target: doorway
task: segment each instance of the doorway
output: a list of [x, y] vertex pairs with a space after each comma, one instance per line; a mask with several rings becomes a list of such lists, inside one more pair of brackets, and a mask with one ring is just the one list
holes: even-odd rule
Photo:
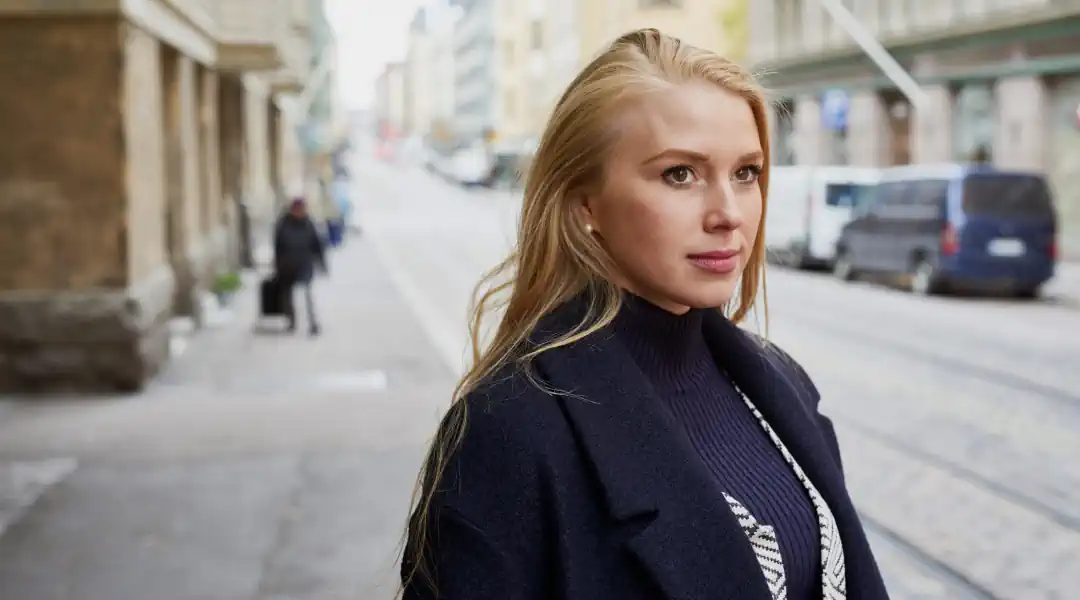
[[912, 155], [911, 142], [913, 109], [907, 98], [897, 90], [886, 90], [881, 93], [881, 98], [886, 114], [887, 124], [886, 131], [888, 136], [887, 153], [887, 162], [890, 166], [910, 164]]

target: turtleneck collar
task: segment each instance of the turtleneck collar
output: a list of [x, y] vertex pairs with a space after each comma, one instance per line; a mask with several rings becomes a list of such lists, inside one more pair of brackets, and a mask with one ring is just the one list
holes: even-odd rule
[[694, 308], [680, 316], [657, 306], [638, 296], [626, 292], [622, 308], [613, 323], [615, 333], [624, 344], [645, 374], [652, 379], [679, 380], [702, 368], [704, 364], [714, 364], [702, 330], [704, 310]]

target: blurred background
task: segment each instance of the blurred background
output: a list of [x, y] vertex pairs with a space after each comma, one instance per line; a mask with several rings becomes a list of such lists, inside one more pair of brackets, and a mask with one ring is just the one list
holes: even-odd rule
[[[758, 74], [772, 101], [773, 168], [767, 230], [769, 306], [752, 323], [798, 359], [815, 379], [842, 443], [847, 480], [895, 599], [1080, 599], [1080, 7], [1080, 0], [416, 0], [157, 0], [0, 1], [0, 600], [391, 599], [396, 552], [421, 456], [464, 364], [465, 318], [473, 284], [511, 248], [526, 170], [554, 101], [580, 68], [617, 34], [649, 25], [730, 57]], [[270, 234], [285, 205], [301, 196], [329, 249], [329, 273], [313, 289], [322, 336], [289, 335], [259, 307], [259, 283], [271, 270]]]

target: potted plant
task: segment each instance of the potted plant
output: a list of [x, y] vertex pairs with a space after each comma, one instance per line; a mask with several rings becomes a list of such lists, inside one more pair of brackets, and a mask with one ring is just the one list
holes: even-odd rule
[[227, 305], [231, 300], [233, 296], [242, 286], [242, 282], [239, 273], [235, 272], [227, 272], [216, 277], [213, 286], [213, 292], [222, 306]]

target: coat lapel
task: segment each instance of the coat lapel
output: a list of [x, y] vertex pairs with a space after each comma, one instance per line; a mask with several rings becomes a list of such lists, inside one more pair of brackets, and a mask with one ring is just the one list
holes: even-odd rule
[[831, 507], [841, 498], [847, 497], [834, 457], [812, 411], [801, 398], [799, 384], [793, 380], [793, 369], [780, 364], [778, 355], [762, 346], [760, 341], [717, 313], [708, 315], [705, 320], [706, 339], [719, 364], [723, 365], [731, 378], [753, 402]]
[[[609, 511], [616, 524], [617, 536], [669, 600], [768, 600], [770, 594], [749, 542], [720, 492], [664, 410], [645, 377], [621, 343], [607, 330], [576, 343], [543, 353], [535, 360], [540, 377], [556, 389], [569, 393], [559, 400], [601, 487]], [[570, 306], [547, 318], [538, 330], [538, 336], [549, 339], [579, 323], [582, 312]]]
[[808, 393], [795, 369], [775, 351], [762, 347], [761, 342], [720, 315], [707, 316], [705, 326], [706, 338], [713, 352], [735, 382], [748, 396], [780, 438], [828, 505], [837, 523], [845, 550], [849, 599], [888, 597], [863, 530], [860, 518], [848, 493], [841, 468], [831, 450], [830, 443], [818, 420], [813, 404], [818, 398], [799, 399]]

